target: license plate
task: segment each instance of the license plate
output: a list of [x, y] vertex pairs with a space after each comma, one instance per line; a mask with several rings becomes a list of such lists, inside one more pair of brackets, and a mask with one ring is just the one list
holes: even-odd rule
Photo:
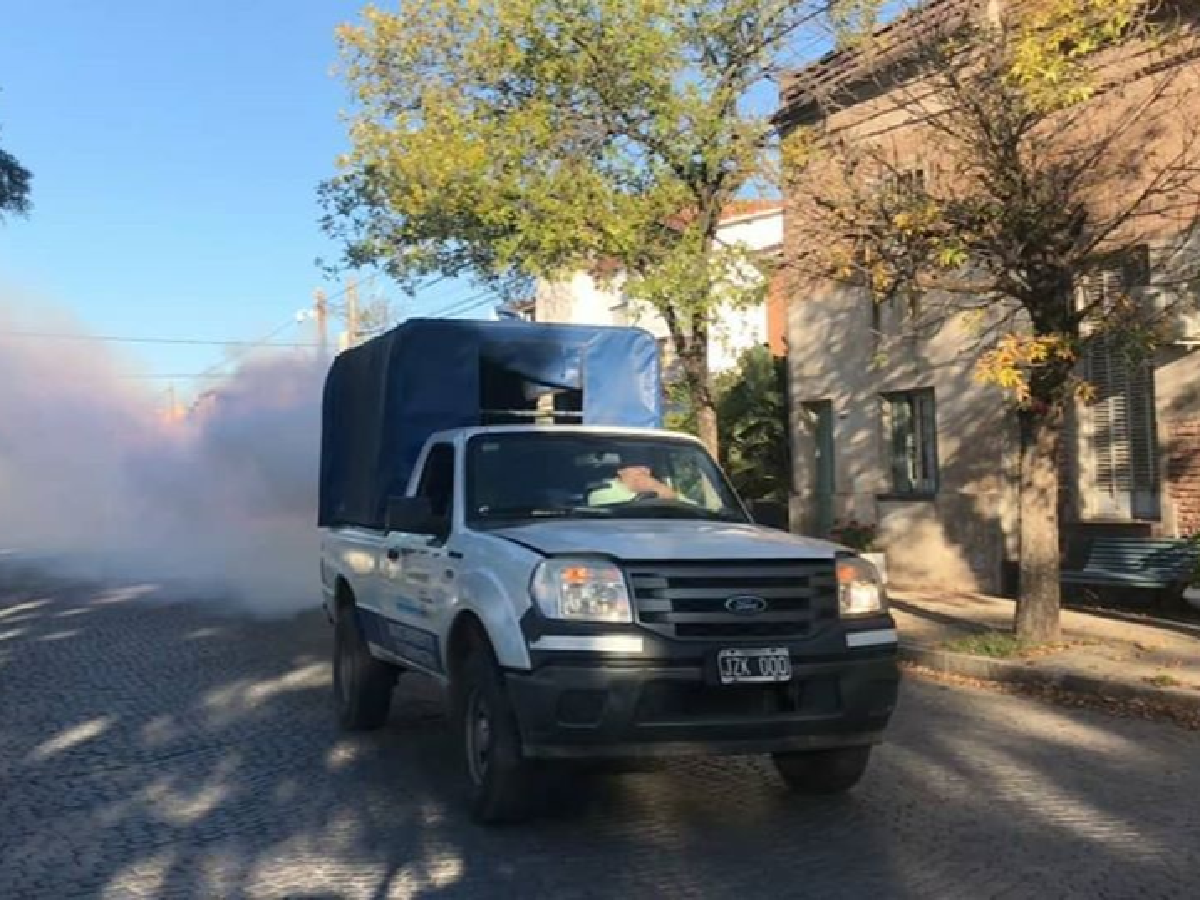
[[722, 684], [777, 682], [789, 681], [792, 677], [792, 666], [787, 648], [720, 649], [717, 658], [719, 679]]

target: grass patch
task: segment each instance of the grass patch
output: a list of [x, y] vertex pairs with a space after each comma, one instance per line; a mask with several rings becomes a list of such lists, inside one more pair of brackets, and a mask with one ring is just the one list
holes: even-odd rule
[[940, 646], [949, 651], [999, 659], [1031, 659], [1039, 657], [1050, 656], [1073, 647], [1094, 645], [1101, 642], [1083, 639], [1038, 644], [1023, 641], [1010, 631], [989, 630], [984, 632], [966, 635], [943, 642]]
[[1153, 676], [1146, 676], [1143, 680], [1152, 685], [1158, 687], [1181, 687], [1185, 684], [1178, 679], [1168, 674], [1157, 674]]
[[989, 631], [981, 633], [968, 635], [946, 641], [943, 645], [946, 650], [974, 655], [1002, 659], [1014, 658], [1026, 655], [1035, 648], [1018, 639], [1013, 633], [995, 631]]

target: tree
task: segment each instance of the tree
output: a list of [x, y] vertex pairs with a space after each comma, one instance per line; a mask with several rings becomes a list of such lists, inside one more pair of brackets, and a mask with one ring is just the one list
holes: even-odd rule
[[32, 175], [15, 157], [0, 147], [0, 221], [3, 221], [3, 213], [27, 214], [31, 206], [29, 197]]
[[[899, 300], [911, 329], [937, 329], [951, 321], [970, 322], [977, 337], [977, 378], [1005, 389], [1013, 404], [1020, 441], [1020, 583], [1015, 629], [1019, 637], [1038, 643], [1059, 635], [1059, 461], [1067, 409], [1092, 391], [1078, 364], [1097, 345], [1120, 345], [1133, 361], [1153, 348], [1159, 337], [1159, 316], [1125, 289], [1096, 289], [1113, 269], [1148, 243], [1159, 248], [1155, 287], [1172, 300], [1158, 309], [1189, 301], [1197, 269], [1193, 239], [1200, 210], [1200, 134], [1193, 109], [1195, 40], [1177, 17], [1175, 5], [1144, 0], [1027, 0], [990, 5], [991, 16], [955, 17], [951, 4], [933, 3], [888, 42], [863, 49], [857, 77], [871, 80], [908, 127], [871, 139], [852, 140], [829, 126], [840, 107], [837, 88], [824, 91], [805, 122], [793, 122], [784, 146], [791, 191], [798, 199], [807, 276], [865, 286], [877, 301]], [[936, 163], [915, 178], [903, 142], [925, 148]]]
[[817, 29], [859, 21], [878, 0], [472, 0], [408, 0], [394, 13], [368, 6], [362, 22], [339, 30], [345, 73], [356, 107], [350, 119], [351, 150], [339, 160], [339, 173], [323, 185], [328, 231], [345, 242], [350, 264], [375, 263], [409, 284], [432, 273], [467, 273], [501, 288], [598, 264], [625, 274], [624, 293], [651, 306], [666, 321], [705, 443], [715, 451], [719, 436], [707, 358], [709, 329], [718, 305], [750, 303], [761, 297], [763, 280], [744, 276], [758, 261], [716, 239], [721, 213], [735, 197], [776, 185], [778, 155], [773, 124], [747, 104], [748, 96], [789, 64], [788, 54]]
[[740, 495], [751, 500], [763, 500], [786, 505], [788, 501], [791, 472], [786, 358], [773, 356], [767, 347], [757, 345], [742, 353], [736, 369], [716, 377], [717, 410], [722, 462]]

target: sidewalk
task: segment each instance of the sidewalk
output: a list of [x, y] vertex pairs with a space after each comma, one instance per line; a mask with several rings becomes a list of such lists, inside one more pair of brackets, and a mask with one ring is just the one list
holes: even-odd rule
[[890, 595], [905, 660], [935, 672], [989, 681], [1048, 688], [1111, 700], [1140, 703], [1175, 711], [1184, 718], [1200, 724], [1200, 626], [1136, 616], [1123, 617], [1063, 610], [1063, 645], [1027, 655], [1003, 640], [978, 639], [979, 635], [1010, 631], [1014, 613], [1014, 601], [973, 594], [896, 591]]

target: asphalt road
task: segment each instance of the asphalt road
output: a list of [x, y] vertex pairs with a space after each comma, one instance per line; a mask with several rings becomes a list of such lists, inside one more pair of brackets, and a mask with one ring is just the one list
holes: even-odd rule
[[19, 600], [0, 598], [0, 898], [144, 897], [263, 898], [567, 898], [989, 897], [1196, 897], [1200, 880], [1200, 736], [1170, 726], [1044, 706], [1035, 701], [909, 681], [888, 744], [878, 751], [869, 776], [851, 798], [799, 802], [785, 795], [769, 767], [755, 760], [674, 762], [659, 771], [606, 777], [579, 787], [579, 806], [520, 829], [496, 833], [473, 828], [456, 804], [457, 760], [436, 695], [415, 679], [399, 692], [391, 726], [379, 734], [348, 738], [335, 731], [329, 697], [328, 628], [318, 614], [266, 622], [128, 589], [71, 590]]

